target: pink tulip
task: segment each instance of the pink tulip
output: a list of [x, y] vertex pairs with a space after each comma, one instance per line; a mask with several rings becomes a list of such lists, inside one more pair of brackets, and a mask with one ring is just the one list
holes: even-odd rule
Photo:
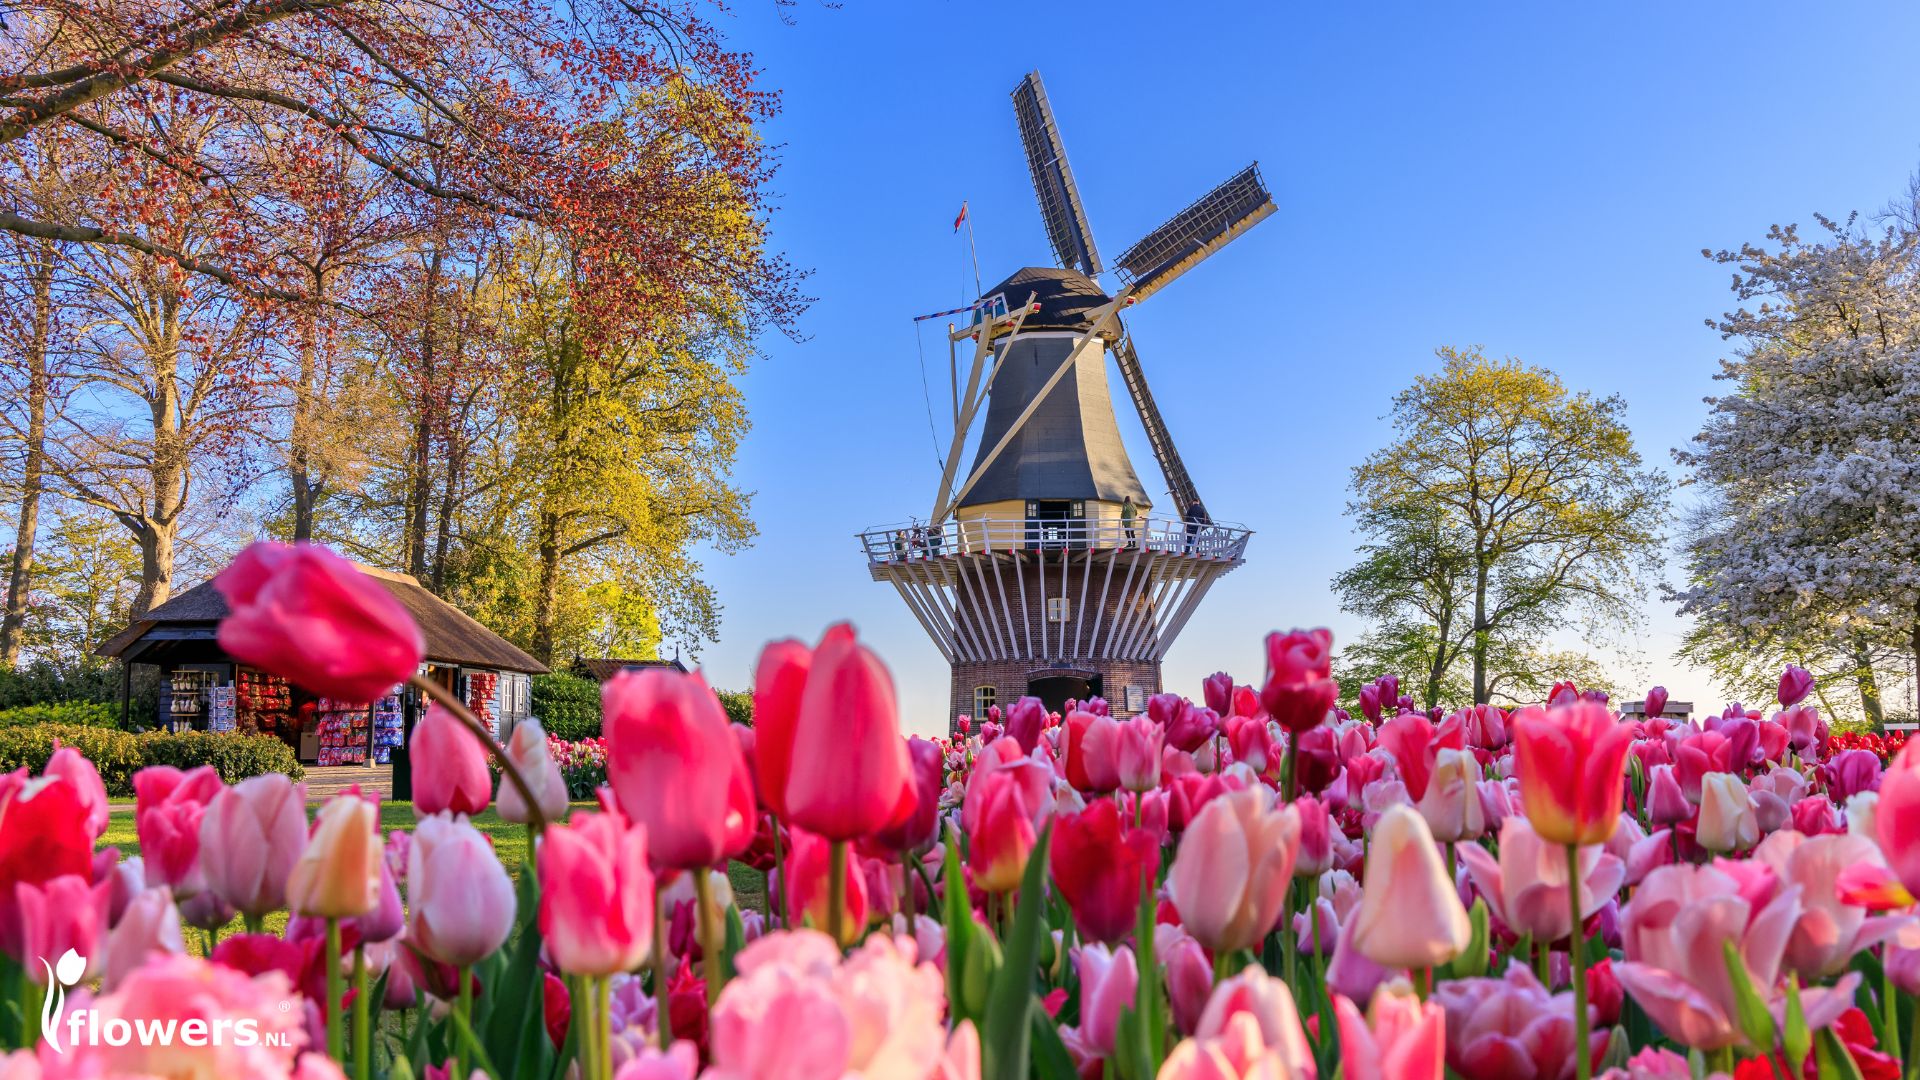
[[1506, 712], [1491, 704], [1479, 704], [1459, 713], [1468, 745], [1496, 752], [1504, 748], [1509, 741]]
[[1808, 838], [1790, 830], [1772, 834], [1755, 849], [1752, 860], [1772, 868], [1782, 888], [1798, 886], [1803, 909], [1785, 949], [1784, 963], [1808, 982], [1823, 980], [1846, 969], [1854, 955], [1888, 939], [1914, 923], [1911, 917], [1873, 917], [1841, 895], [1840, 883], [1843, 873], [1854, 867], [1879, 863], [1879, 852], [1870, 838], [1851, 835], [1830, 835]]
[[1437, 752], [1435, 765], [1424, 795], [1416, 803], [1435, 840], [1448, 843], [1476, 839], [1486, 832], [1486, 820], [1475, 784], [1482, 776], [1478, 762], [1469, 751], [1443, 748]]
[[903, 801], [915, 798], [905, 741], [901, 736], [892, 677], [878, 657], [855, 639], [853, 628], [843, 624], [830, 628], [813, 654], [798, 707], [784, 797], [789, 822], [839, 842], [871, 835], [903, 815]]
[[614, 1075], [614, 1080], [694, 1080], [699, 1071], [699, 1054], [696, 1044], [685, 1040], [676, 1040], [666, 1052], [653, 1045], [642, 1047], [635, 1056], [626, 1060]]
[[1819, 728], [1820, 723], [1817, 709], [1806, 704], [1783, 709], [1778, 718], [1787, 727], [1790, 744], [1796, 752], [1804, 756], [1814, 749], [1820, 738]]
[[1253, 947], [1272, 929], [1279, 918], [1290, 882], [1300, 828], [1298, 812], [1291, 806], [1273, 809], [1271, 791], [1262, 785], [1216, 796], [1198, 813], [1182, 838], [1168, 878], [1169, 894], [1190, 934], [1215, 953]]
[[130, 901], [126, 910], [107, 936], [104, 961], [101, 968], [104, 989], [110, 992], [120, 985], [129, 975], [158, 956], [183, 954], [185, 950], [180, 917], [169, 891], [164, 887], [155, 887], [141, 892]]
[[1839, 824], [1836, 820], [1835, 809], [1829, 800], [1823, 795], [1813, 795], [1793, 803], [1789, 811], [1791, 827], [1804, 835], [1815, 836], [1838, 831]]
[[648, 864], [644, 829], [629, 825], [617, 814], [581, 813], [564, 824], [550, 824], [536, 849], [540, 892], [539, 928], [548, 956], [559, 971], [600, 978], [639, 967], [649, 955], [654, 931], [654, 876]]
[[1004, 740], [1010, 752], [995, 751], [1003, 742], [996, 742], [983, 751], [968, 784], [962, 809], [962, 828], [969, 840], [968, 858], [975, 886], [989, 893], [1004, 893], [1017, 887], [1029, 856], [1054, 807], [1050, 772], [1034, 759], [1017, 755], [1017, 744]]
[[1550, 844], [1602, 844], [1616, 828], [1623, 802], [1625, 757], [1632, 739], [1632, 727], [1621, 723], [1605, 706], [1585, 700], [1547, 710], [1522, 709], [1513, 716], [1514, 762], [1526, 815], [1537, 833]]
[[415, 813], [422, 817], [444, 812], [472, 815], [485, 811], [491, 799], [491, 779], [486, 748], [453, 714], [437, 703], [430, 705], [410, 736], [409, 757], [413, 764]]
[[319, 696], [354, 702], [372, 702], [414, 676], [425, 654], [425, 641], [410, 614], [383, 586], [325, 548], [316, 545], [257, 542], [247, 548], [213, 580], [231, 610], [218, 629], [218, 643], [223, 650], [244, 663], [284, 677]]
[[1018, 743], [1023, 753], [1031, 753], [1039, 743], [1046, 724], [1048, 714], [1045, 705], [1039, 698], [1024, 695], [1007, 710], [1005, 727], [1007, 735]]
[[[1517, 934], [1531, 934], [1536, 942], [1551, 943], [1568, 937], [1570, 922], [1567, 857], [1564, 849], [1543, 842], [1523, 817], [1509, 818], [1501, 829], [1498, 860], [1477, 844], [1461, 845], [1457, 855], [1494, 916]], [[1626, 867], [1620, 858], [1591, 846], [1581, 850], [1580, 911], [1592, 912], [1613, 898], [1625, 879]]]
[[[602, 686], [608, 778], [621, 810], [635, 823], [645, 828], [649, 853], [658, 868], [703, 869], [746, 849], [752, 838], [756, 813], [753, 785], [739, 745], [716, 698], [699, 675], [653, 668], [618, 672]], [[756, 744], [756, 760], [764, 759], [770, 749], [764, 735]]]
[[1301, 796], [1293, 804], [1300, 822], [1299, 840], [1294, 872], [1296, 876], [1315, 879], [1332, 868], [1335, 856], [1332, 819], [1327, 804], [1311, 796]]
[[1643, 705], [1643, 715], [1649, 719], [1661, 717], [1664, 713], [1669, 697], [1667, 689], [1663, 686], [1656, 685], [1649, 689], [1646, 694]]
[[[786, 858], [780, 892], [786, 903], [785, 917], [789, 926], [799, 926], [806, 920], [816, 929], [825, 930], [831, 923], [831, 878], [830, 841], [797, 827], [789, 831], [790, 850]], [[844, 946], [858, 941], [869, 920], [869, 892], [866, 879], [855, 859], [848, 859], [842, 879], [844, 914], [841, 931]]]
[[1237, 716], [1228, 718], [1225, 727], [1234, 762], [1245, 764], [1257, 774], [1265, 774], [1270, 767], [1278, 764], [1277, 752], [1265, 717]]
[[209, 890], [239, 911], [256, 917], [286, 907], [286, 882], [305, 845], [308, 829], [305, 786], [278, 773], [248, 778], [230, 788], [221, 788], [206, 808], [199, 830], [200, 861]]
[[1147, 792], [1157, 789], [1160, 783], [1164, 734], [1160, 726], [1143, 715], [1114, 723], [1115, 737], [1113, 741], [1114, 765], [1120, 788], [1134, 792]]
[[210, 765], [183, 772], [170, 766], [150, 766], [132, 775], [136, 796], [136, 829], [150, 885], [167, 885], [183, 896], [199, 892], [206, 884], [200, 868], [200, 825], [208, 804], [223, 787], [218, 773]]
[[420, 818], [411, 842], [407, 888], [409, 907], [407, 930], [409, 943], [430, 958], [459, 968], [475, 964], [502, 946], [513, 926], [515, 906], [514, 886], [486, 838], [464, 818], [443, 813]]
[[903, 851], [919, 851], [930, 845], [938, 838], [940, 802], [944, 775], [943, 759], [939, 746], [928, 740], [915, 735], [907, 740], [913, 798], [911, 812], [874, 834], [870, 847], [894, 856]]
[[1225, 672], [1216, 672], [1203, 680], [1203, 700], [1206, 707], [1222, 717], [1233, 712], [1233, 697], [1235, 685], [1231, 676]]
[[[1743, 1040], [1736, 1021], [1738, 1005], [1721, 959], [1725, 943], [1732, 943], [1755, 988], [1776, 996], [1783, 954], [1802, 910], [1797, 888], [1774, 891], [1762, 904], [1743, 896], [1741, 883], [1716, 866], [1666, 866], [1650, 873], [1623, 912], [1622, 937], [1627, 960], [1612, 967], [1623, 987], [1667, 1036], [1684, 1045], [1708, 1052]], [[1859, 974], [1850, 972], [1833, 987], [1803, 988], [1800, 1000], [1810, 1028], [1817, 1030], [1833, 1022], [1851, 1003]]]
[[1326, 628], [1310, 631], [1295, 630], [1286, 634], [1272, 633], [1266, 638], [1267, 676], [1260, 695], [1262, 706], [1282, 727], [1295, 734], [1317, 726], [1325, 721], [1338, 696], [1338, 684], [1330, 677], [1332, 636]]
[[1443, 1080], [1446, 1054], [1446, 1022], [1441, 1006], [1432, 1002], [1421, 1003], [1410, 993], [1390, 989], [1374, 996], [1365, 1020], [1350, 999], [1336, 995], [1333, 1003], [1337, 1020], [1343, 1080]]
[[1778, 698], [1782, 707], [1792, 707], [1805, 698], [1813, 689], [1814, 679], [1807, 670], [1797, 665], [1788, 664], [1780, 677], [1778, 688]]
[[1855, 794], [1877, 789], [1881, 779], [1881, 766], [1878, 756], [1867, 749], [1851, 749], [1841, 751], [1819, 767], [1818, 773], [1826, 786], [1829, 797], [1837, 803], [1843, 804]]
[[1282, 1067], [1276, 1076], [1296, 1076], [1312, 1072], [1314, 1067], [1312, 1051], [1302, 1028], [1294, 997], [1285, 981], [1272, 976], [1256, 966], [1245, 969], [1239, 974], [1220, 983], [1214, 990], [1195, 1028], [1194, 1038], [1204, 1040], [1223, 1037], [1237, 1018], [1252, 1018], [1259, 1035], [1263, 1055], [1273, 1057]]
[[[530, 788], [542, 818], [547, 821], [557, 821], [565, 816], [569, 800], [567, 784], [551, 751], [548, 736], [536, 718], [526, 718], [517, 723], [505, 747], [508, 757]], [[497, 809], [502, 819], [521, 824], [530, 823], [532, 815], [517, 786], [509, 782], [502, 782], [497, 799]]]
[[34, 983], [46, 987], [53, 976], [53, 967], [69, 949], [74, 951], [87, 961], [83, 977], [89, 979], [99, 972], [102, 950], [98, 947], [107, 932], [111, 882], [94, 883], [80, 875], [64, 875], [38, 885], [23, 883], [17, 887], [17, 901], [24, 935], [23, 944], [25, 976]]
[[1219, 715], [1213, 708], [1197, 707], [1177, 694], [1160, 694], [1148, 699], [1148, 717], [1163, 728], [1167, 745], [1191, 754], [1210, 741], [1219, 733]]
[[98, 772], [93, 763], [72, 747], [58, 746], [56, 739], [56, 747], [41, 772], [42, 777], [57, 779], [69, 786], [79, 797], [85, 813], [85, 829], [90, 836], [96, 839], [104, 833], [109, 819], [108, 795]]
[[1777, 762], [1781, 761], [1790, 742], [1790, 733], [1784, 724], [1772, 721], [1762, 721], [1757, 724], [1759, 748], [1758, 754], [1762, 761]]
[[1061, 1031], [1070, 1046], [1077, 1044], [1088, 1057], [1108, 1058], [1114, 1054], [1121, 1012], [1134, 1007], [1139, 975], [1131, 948], [1123, 947], [1110, 951], [1105, 945], [1092, 944], [1075, 947], [1073, 956], [1080, 983], [1081, 1005], [1079, 1026]]
[[1689, 802], [1676, 777], [1672, 765], [1655, 765], [1649, 775], [1646, 799], [1649, 820], [1656, 824], [1671, 825], [1692, 819], [1695, 807]]
[[[1524, 963], [1512, 963], [1503, 978], [1470, 978], [1437, 983], [1431, 999], [1443, 1009], [1446, 1022], [1446, 1054], [1449, 1067], [1464, 1080], [1500, 1080], [1521, 1075], [1542, 1080], [1567, 1080], [1576, 1073], [1575, 1029], [1571, 995], [1549, 993]], [[1608, 1038], [1604, 1026], [1590, 1036], [1589, 1059], [1605, 1047]]]
[[1201, 945], [1178, 925], [1161, 923], [1154, 927], [1155, 956], [1165, 976], [1168, 998], [1178, 1030], [1192, 1035], [1214, 990], [1212, 965]]
[[0, 776], [0, 950], [19, 961], [31, 960], [22, 952], [22, 930], [17, 909], [17, 887], [23, 884], [40, 884], [68, 874], [94, 878], [94, 835], [88, 831], [90, 794], [65, 778], [30, 778], [24, 767]]

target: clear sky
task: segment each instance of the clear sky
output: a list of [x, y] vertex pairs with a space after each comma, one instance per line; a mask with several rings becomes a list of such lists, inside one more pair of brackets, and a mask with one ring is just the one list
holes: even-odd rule
[[[737, 465], [762, 533], [752, 550], [706, 564], [725, 606], [722, 640], [701, 658], [715, 685], [744, 687], [761, 644], [850, 618], [894, 668], [909, 729], [941, 729], [948, 677], [936, 650], [890, 587], [869, 580], [853, 537], [861, 528], [927, 514], [938, 477], [912, 317], [973, 299], [965, 242], [950, 227], [963, 199], [970, 205], [986, 280], [1050, 259], [1007, 96], [1027, 69], [1041, 69], [1099, 246], [1109, 257], [1250, 160], [1259, 160], [1279, 212], [1129, 316], [1154, 392], [1211, 512], [1257, 530], [1246, 565], [1219, 583], [1167, 661], [1166, 686], [1197, 697], [1202, 676], [1219, 668], [1255, 680], [1266, 630], [1324, 624], [1350, 639], [1361, 627], [1337, 609], [1326, 583], [1352, 560], [1354, 537], [1343, 514], [1349, 468], [1386, 440], [1390, 396], [1433, 365], [1436, 345], [1473, 345], [1555, 369], [1575, 388], [1624, 395], [1639, 448], [1658, 467], [1699, 427], [1723, 343], [1704, 321], [1732, 305], [1727, 273], [1699, 253], [1762, 238], [1769, 225], [1883, 207], [1920, 163], [1920, 115], [1912, 89], [1920, 6], [1786, 3], [1305, 5], [933, 3], [850, 0], [837, 11], [801, 1], [794, 26], [749, 0], [728, 21], [786, 102], [768, 137], [781, 145], [776, 243], [812, 274], [804, 343], [774, 339], [745, 382], [754, 423]], [[1670, 658], [1681, 624], [1656, 597], [1644, 636], [1618, 644], [1676, 698], [1719, 704], [1723, 692]], [[1114, 397], [1137, 471], [1156, 494], [1164, 485], [1115, 376]], [[943, 342], [929, 329], [923, 347], [938, 418], [945, 388]]]

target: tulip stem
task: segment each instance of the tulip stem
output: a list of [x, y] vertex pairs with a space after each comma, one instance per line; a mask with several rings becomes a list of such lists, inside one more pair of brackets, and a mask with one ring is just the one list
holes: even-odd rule
[[[1907, 1046], [1910, 1052], [1920, 1047], [1920, 1000], [1915, 1000], [1911, 1014]], [[1906, 1080], [1915, 1080], [1920, 1077], [1920, 1052], [1910, 1053], [1906, 1060], [1905, 1069]]]
[[487, 726], [482, 724], [459, 698], [448, 689], [416, 672], [410, 679], [410, 684], [445, 708], [477, 738], [493, 757], [507, 780], [513, 784], [525, 804], [528, 816], [527, 827], [535, 833], [543, 832], [546, 822], [540, 804], [531, 787]]
[[1566, 847], [1568, 866], [1568, 886], [1571, 919], [1569, 937], [1574, 997], [1576, 1080], [1591, 1080], [1591, 1049], [1589, 1045], [1589, 1020], [1587, 1010], [1586, 964], [1580, 894], [1579, 844], [1570, 842]]
[[829, 846], [829, 892], [828, 933], [838, 947], [844, 948], [843, 932], [846, 918], [845, 905], [845, 882], [847, 851], [847, 841], [834, 839]]
[[261, 934], [264, 927], [264, 918], [261, 914], [248, 913], [243, 916], [247, 934]]
[[1542, 987], [1551, 995], [1554, 987], [1552, 976], [1551, 957], [1551, 943], [1543, 940], [1535, 943], [1535, 951], [1537, 974]]
[[1297, 879], [1289, 878], [1284, 897], [1283, 914], [1280, 926], [1276, 932], [1283, 950], [1284, 977], [1290, 991], [1297, 994], [1299, 990], [1297, 982], [1297, 946], [1292, 934], [1292, 918]]
[[326, 920], [324, 953], [326, 997], [325, 1023], [328, 1055], [337, 1063], [345, 1058], [341, 1010], [343, 990], [340, 968], [342, 948], [339, 918], [328, 916]]
[[1898, 1009], [1890, 962], [1892, 949], [1888, 947], [1882, 951], [1882, 968], [1883, 982], [1880, 996], [1882, 1005], [1883, 1027], [1885, 1034], [1883, 1051], [1896, 1060], [1901, 1059], [1901, 1036], [1898, 1025]]
[[373, 1080], [370, 1065], [371, 1057], [370, 1026], [367, 978], [368, 973], [363, 946], [357, 946], [354, 955], [353, 980], [354, 994], [352, 1032], [352, 1046], [354, 1061], [354, 1075], [357, 1080]]
[[[773, 852], [775, 866], [774, 875], [768, 882], [769, 930], [775, 926], [773, 912], [776, 908], [779, 913], [779, 926], [786, 927], [788, 923], [785, 896], [787, 885], [784, 869], [784, 855], [778, 819], [770, 815]], [[776, 904], [776, 892], [779, 902]]]
[[1295, 799], [1296, 781], [1295, 777], [1297, 737], [1289, 731], [1286, 749], [1283, 758], [1282, 770], [1283, 800], [1289, 804]]
[[703, 973], [709, 1010], [718, 998], [724, 977], [721, 961], [722, 939], [720, 932], [720, 917], [713, 902], [708, 869], [701, 868], [692, 871], [701, 948], [703, 956]]
[[653, 990], [659, 1046], [662, 1051], [670, 1050], [673, 1039], [669, 1002], [666, 948], [668, 929], [659, 889], [655, 889], [654, 937], [652, 946]]
[[902, 850], [901, 879], [903, 888], [901, 900], [908, 934], [913, 935], [915, 928], [915, 883], [911, 874], [907, 869], [906, 864], [912, 857], [911, 850]]
[[604, 977], [593, 981], [595, 987], [594, 996], [595, 1004], [592, 1021], [597, 1030], [594, 1038], [596, 1053], [599, 1060], [599, 1080], [611, 1080], [614, 1074], [611, 1047], [611, 996], [612, 982], [611, 977]]
[[[468, 967], [462, 966], [456, 969], [458, 984], [454, 1014], [459, 1019], [461, 1028], [470, 1028], [473, 997], [472, 981]], [[468, 1039], [456, 1037], [456, 1067], [453, 1075], [459, 1077], [470, 1077]]]

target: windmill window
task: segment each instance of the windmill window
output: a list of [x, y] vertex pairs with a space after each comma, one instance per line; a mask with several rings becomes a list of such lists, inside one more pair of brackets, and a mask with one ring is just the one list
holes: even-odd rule
[[989, 709], [996, 703], [996, 691], [994, 686], [987, 685], [975, 687], [973, 694], [973, 716], [984, 721]]
[[1055, 623], [1064, 623], [1070, 620], [1070, 607], [1068, 597], [1048, 597], [1046, 610], [1047, 614], [1047, 621]]

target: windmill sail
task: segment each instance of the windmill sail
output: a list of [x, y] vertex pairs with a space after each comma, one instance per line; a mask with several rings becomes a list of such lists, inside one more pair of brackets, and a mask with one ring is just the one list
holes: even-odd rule
[[1157, 462], [1165, 478], [1174, 501], [1174, 513], [1184, 515], [1191, 506], [1199, 501], [1197, 490], [1172, 440], [1171, 435], [1147, 385], [1144, 373], [1130, 336], [1123, 329], [1112, 353], [1127, 390], [1139, 416]]
[[1133, 299], [1141, 301], [1230, 242], [1276, 209], [1255, 164], [1247, 167], [1132, 245], [1119, 257], [1115, 269], [1122, 281], [1131, 286]]
[[1100, 261], [1049, 103], [1037, 70], [1026, 75], [1012, 94], [1020, 134], [1050, 242], [1060, 266], [1078, 270], [1092, 277], [1101, 271]]

